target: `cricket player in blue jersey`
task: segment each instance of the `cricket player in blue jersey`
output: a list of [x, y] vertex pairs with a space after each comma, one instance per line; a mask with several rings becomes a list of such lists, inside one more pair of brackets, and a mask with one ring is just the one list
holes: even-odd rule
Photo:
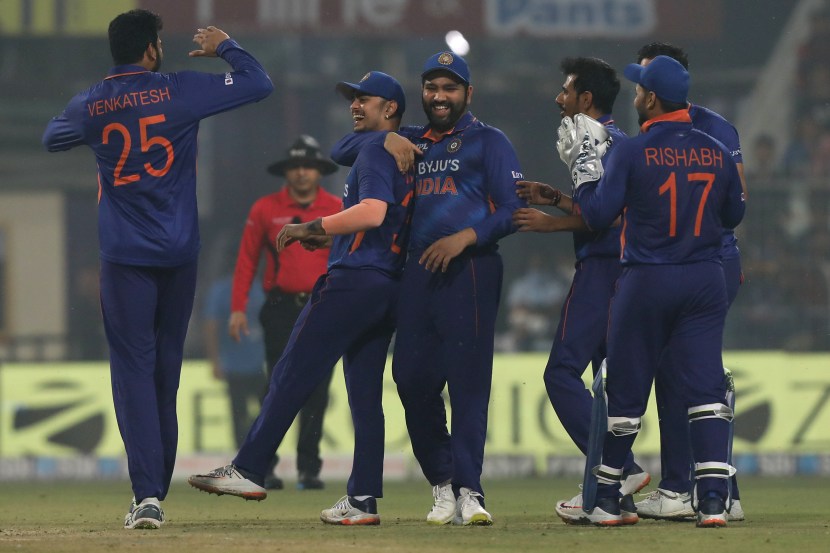
[[[532, 204], [557, 206], [566, 216], [553, 216], [537, 209], [523, 208], [514, 212], [513, 219], [520, 232], [572, 232], [576, 258], [575, 271], [571, 288], [562, 310], [544, 377], [547, 393], [561, 423], [579, 449], [585, 454], [588, 449], [589, 425], [591, 418], [592, 396], [583, 383], [582, 374], [590, 363], [595, 376], [606, 353], [606, 334], [608, 319], [608, 307], [621, 271], [620, 256], [620, 225], [593, 232], [588, 229], [573, 198], [546, 184], [529, 181], [518, 181], [517, 193]], [[585, 114], [602, 124], [612, 139], [606, 157], [617, 144], [629, 138], [615, 125], [612, 114], [613, 106], [620, 89], [620, 83], [615, 70], [604, 61], [596, 58], [565, 58], [560, 65], [565, 80], [556, 100], [564, 126], [570, 123], [576, 114]], [[624, 468], [623, 496], [629, 505], [625, 519], [630, 523], [637, 522], [631, 495], [647, 485], [651, 477], [629, 457]], [[581, 493], [559, 508], [582, 509]]]
[[[691, 505], [691, 450], [686, 429], [687, 419], [682, 405], [665, 401], [668, 386], [678, 385], [662, 377], [666, 373], [658, 373], [655, 383], [656, 396], [660, 425], [662, 479], [657, 489], [635, 505], [640, 517], [660, 519], [694, 519], [695, 514]], [[745, 197], [747, 193], [739, 136], [734, 126], [718, 114], [702, 106], [689, 103], [689, 113], [694, 128], [702, 131], [723, 143], [729, 151], [738, 168]], [[740, 255], [734, 229], [723, 229], [721, 255], [726, 284], [728, 301], [730, 306], [736, 297], [743, 280]], [[688, 58], [683, 49], [670, 44], [657, 42], [645, 45], [637, 52], [637, 62], [645, 65], [658, 55], [666, 55], [678, 61], [688, 70]], [[727, 517], [729, 521], [740, 521], [745, 519], [736, 478], [733, 474], [731, 481], [730, 500]], [[672, 363], [672, 352], [668, 351], [663, 359], [664, 363]], [[734, 410], [734, 389], [732, 394]]]
[[[637, 84], [634, 103], [641, 125], [641, 134], [616, 146], [608, 158], [601, 180], [596, 180], [597, 165], [602, 165], [590, 139], [583, 141], [573, 172], [577, 188], [576, 197], [587, 225], [593, 229], [607, 228], [622, 214], [622, 271], [610, 309], [606, 386], [607, 424], [600, 463], [595, 472], [598, 481], [596, 506], [585, 513], [557, 513], [568, 523], [587, 523], [604, 526], [623, 525], [619, 502], [623, 465], [638, 432], [655, 374], [664, 371], [681, 384], [670, 399], [686, 407], [695, 467], [694, 503], [698, 527], [718, 527], [727, 525], [728, 480], [734, 470], [728, 462], [729, 433], [732, 411], [727, 402], [721, 355], [723, 328], [728, 305], [720, 257], [722, 228], [733, 228], [741, 221], [745, 208], [739, 172], [725, 145], [692, 127], [687, 104], [689, 74], [678, 61], [666, 56], [656, 56], [647, 66], [632, 64], [625, 68], [625, 77]], [[667, 348], [675, 355], [672, 364], [660, 364], [660, 356]]]
[[[270, 460], [304, 403], [341, 356], [355, 435], [354, 461], [346, 495], [331, 508], [321, 511], [321, 521], [341, 525], [380, 525], [376, 499], [381, 498], [384, 445], [384, 419], [382, 405], [383, 373], [394, 328], [396, 303], [404, 262], [413, 192], [413, 177], [400, 174], [394, 159], [378, 144], [362, 150], [347, 178], [342, 212], [305, 223], [286, 225], [277, 236], [278, 251], [298, 240], [312, 250], [334, 235], [327, 272], [319, 278], [306, 305], [297, 320], [287, 345], [272, 374], [269, 391], [263, 402], [261, 412], [232, 463], [204, 475], [190, 476], [189, 483], [200, 490], [260, 500], [267, 496], [263, 484]], [[336, 89], [349, 100], [355, 132], [397, 130], [405, 107], [405, 96], [398, 82], [383, 72], [371, 71], [358, 83], [339, 82]]]
[[112, 389], [117, 420], [126, 451], [134, 500], [125, 519], [125, 528], [159, 528], [165, 520], [160, 503], [167, 495], [175, 461], [178, 435], [176, 404], [185, 337], [194, 299], [198, 254], [200, 245], [196, 196], [196, 158], [199, 120], [267, 97], [274, 88], [263, 67], [224, 32], [214, 27], [198, 29], [193, 39], [201, 48], [189, 53], [195, 57], [222, 57], [233, 70], [220, 75], [186, 71], [169, 74], [158, 73], [162, 60], [161, 17], [145, 10], [133, 10], [117, 16], [109, 25], [109, 43], [115, 65], [104, 80], [74, 97], [61, 115], [50, 120], [42, 140], [51, 153], [86, 144], [94, 151], [98, 168], [101, 305], [110, 354]]
[[[495, 325], [502, 284], [502, 260], [496, 249], [498, 240], [516, 230], [511, 220], [513, 211], [527, 204], [515, 195], [515, 182], [523, 177], [513, 146], [502, 132], [479, 121], [468, 109], [473, 93], [468, 65], [462, 57], [450, 52], [439, 52], [427, 59], [422, 72], [422, 102], [429, 124], [402, 128], [400, 134], [411, 141], [403, 150], [423, 154], [416, 164], [415, 203], [407, 263], [404, 271], [393, 360], [393, 374], [404, 408], [414, 454], [433, 489], [433, 506], [426, 519], [431, 524], [491, 525], [492, 517], [485, 509], [481, 479], [492, 371]], [[384, 137], [351, 135], [336, 145], [331, 157], [347, 164], [361, 146]], [[448, 430], [442, 391], [447, 385], [452, 409], [451, 436]]]

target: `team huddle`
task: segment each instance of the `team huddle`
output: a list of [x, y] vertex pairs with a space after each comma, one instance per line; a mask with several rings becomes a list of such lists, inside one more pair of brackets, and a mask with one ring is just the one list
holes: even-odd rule
[[[327, 270], [316, 281], [271, 374], [267, 395], [235, 458], [228, 465], [188, 478], [193, 488], [260, 501], [267, 496], [266, 482], [277, 449], [300, 410], [341, 357], [354, 429], [354, 458], [345, 496], [319, 514], [322, 522], [339, 525], [380, 525], [377, 499], [383, 497], [384, 418], [381, 400], [384, 367], [393, 335], [392, 370], [414, 454], [434, 494], [427, 524], [492, 525], [482, 481], [496, 322], [503, 276], [498, 240], [514, 232], [572, 232], [577, 265], [543, 378], [554, 411], [587, 460], [581, 494], [556, 504], [555, 513], [568, 524], [632, 525], [642, 518], [695, 519], [699, 527], [720, 527], [744, 517], [731, 459], [734, 393], [721, 359], [724, 320], [742, 279], [734, 231], [744, 215], [745, 187], [737, 132], [723, 117], [689, 102], [688, 61], [680, 48], [656, 42], [643, 48], [623, 73], [635, 86], [640, 135], [630, 138], [614, 125], [612, 109], [621, 85], [614, 68], [598, 58], [567, 58], [561, 64], [565, 82], [556, 100], [563, 116], [556, 150], [573, 177], [566, 190], [524, 179], [515, 150], [503, 132], [478, 120], [468, 109], [473, 95], [471, 72], [464, 58], [446, 50], [427, 58], [420, 76], [425, 125], [400, 126], [407, 102], [396, 78], [375, 69], [356, 82], [338, 82], [334, 89], [347, 101], [354, 128], [332, 148], [332, 160], [349, 168], [341, 211], [305, 222], [284, 224], [273, 245], [278, 253], [295, 244], [309, 250], [329, 249]], [[193, 303], [199, 241], [195, 189], [196, 136], [200, 119], [265, 98], [274, 88], [262, 65], [215, 26], [196, 30], [194, 56], [221, 56], [233, 69], [224, 75], [188, 72], [161, 74], [161, 19], [150, 11], [134, 10], [114, 18], [108, 33], [115, 66], [107, 79], [79, 95], [48, 125], [43, 140], [50, 152], [90, 145], [98, 161], [102, 307], [110, 350], [114, 401], [134, 494], [124, 527], [161, 528], [176, 454], [177, 434], [175, 403], [188, 320]], [[657, 490], [636, 504], [632, 496], [651, 481], [631, 452], [653, 383], [660, 417], [662, 479]], [[593, 396], [581, 380], [589, 363], [594, 375]], [[147, 98], [105, 110], [113, 98]], [[564, 214], [554, 216], [527, 205], [554, 205]], [[452, 418], [447, 420], [443, 392], [447, 388]]]

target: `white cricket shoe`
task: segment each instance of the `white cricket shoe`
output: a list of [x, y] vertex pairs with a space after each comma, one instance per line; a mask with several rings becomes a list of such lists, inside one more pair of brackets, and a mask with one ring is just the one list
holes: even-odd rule
[[622, 496], [631, 495], [640, 491], [650, 483], [651, 477], [649, 473], [639, 468], [639, 472], [624, 474], [621, 483], [620, 492]]
[[444, 525], [452, 522], [456, 514], [457, 506], [456, 499], [450, 483], [433, 486], [432, 493], [433, 491], [434, 502], [430, 512], [428, 514], [426, 519], [429, 524], [438, 525]]
[[461, 487], [456, 506], [456, 515], [453, 520], [454, 524], [460, 524], [464, 526], [488, 526], [494, 524], [491, 515], [482, 506], [479, 499], [484, 496], [466, 487]]
[[727, 526], [727, 515], [724, 501], [719, 497], [708, 497], [701, 500], [698, 505], [697, 520], [696, 526], [700, 528], [719, 528]]
[[125, 517], [124, 529], [158, 529], [164, 524], [164, 513], [157, 498], [151, 497], [145, 499], [139, 504], [136, 503], [135, 498], [133, 498], [129, 511]]
[[188, 478], [188, 483], [197, 489], [218, 495], [226, 494], [244, 498], [244, 499], [261, 501], [267, 497], [266, 489], [253, 481], [232, 464], [229, 464], [202, 475], [193, 475]]
[[695, 519], [695, 513], [692, 507], [691, 493], [680, 493], [660, 488], [654, 491], [647, 495], [645, 499], [636, 503], [637, 514], [642, 518], [655, 519], [674, 520]]
[[612, 507], [612, 500], [598, 500], [596, 508], [590, 514], [583, 511], [583, 499], [581, 493], [567, 501], [558, 501], [555, 510], [557, 514], [566, 524], [592, 524], [601, 526], [626, 525], [631, 525], [639, 523], [639, 518], [631, 496], [627, 495], [619, 500], [618, 510]]
[[733, 500], [731, 508], [727, 513], [726, 519], [730, 522], [735, 521], [744, 521], [746, 517], [741, 505], [740, 500]]
[[338, 525], [380, 525], [380, 518], [377, 512], [377, 507], [376, 498], [370, 497], [361, 501], [347, 495], [343, 497], [331, 508], [322, 510], [320, 517], [324, 523]]

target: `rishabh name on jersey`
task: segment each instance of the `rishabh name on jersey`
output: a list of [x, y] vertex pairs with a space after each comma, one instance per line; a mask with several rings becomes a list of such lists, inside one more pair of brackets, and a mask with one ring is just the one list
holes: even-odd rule
[[[590, 257], [613, 257], [618, 258], [620, 254], [620, 242], [621, 226], [614, 226], [600, 231], [582, 231], [573, 232], [573, 241], [576, 260], [580, 261]], [[611, 151], [617, 145], [630, 137], [616, 126], [610, 113], [597, 118], [598, 122], [602, 123], [612, 138], [612, 143], [603, 158], [603, 164], [607, 161]]]
[[[478, 121], [469, 111], [461, 117], [452, 131], [435, 141], [426, 127], [414, 126], [401, 128], [400, 134], [408, 138], [422, 150], [423, 156], [417, 159], [415, 166], [415, 201], [409, 251], [421, 252], [438, 240], [471, 226], [476, 230], [480, 246], [494, 246], [498, 239], [514, 231], [509, 215], [516, 209], [524, 205], [515, 193], [515, 182], [522, 178], [519, 162], [512, 146], [502, 131]], [[492, 223], [485, 220], [499, 210]]]
[[231, 74], [188, 71], [166, 74], [149, 71], [137, 64], [113, 67], [106, 79], [74, 97], [61, 115], [51, 120], [42, 139], [49, 151], [59, 151], [86, 144], [94, 151], [98, 165], [100, 254], [103, 259], [115, 263], [143, 266], [178, 266], [197, 257], [200, 244], [196, 198], [196, 137], [200, 119], [265, 98], [274, 89], [270, 79], [260, 64], [234, 41], [228, 38], [219, 45], [216, 53], [234, 68]]
[[[739, 135], [735, 127], [721, 115], [703, 106], [690, 104], [689, 113], [693, 127], [705, 133], [719, 141], [726, 147], [735, 163], [742, 163], [742, 153]], [[721, 258], [726, 259], [736, 258], [740, 255], [734, 229], [724, 229], [722, 235], [722, 241]]]
[[723, 145], [701, 131], [693, 129], [686, 110], [671, 113], [648, 122], [646, 131], [616, 146], [610, 156], [602, 179], [594, 190], [580, 190], [578, 195], [585, 218], [589, 225], [602, 228], [611, 223], [624, 207], [622, 239], [622, 261], [623, 265], [642, 264], [674, 264], [719, 259], [721, 227], [738, 223], [743, 215], [744, 207], [737, 168]]
[[376, 228], [352, 234], [335, 236], [329, 255], [329, 270], [341, 268], [378, 270], [396, 278], [401, 274], [406, 257], [407, 241], [409, 237], [409, 221], [412, 205], [412, 174], [402, 175], [398, 170], [394, 158], [384, 150], [382, 144], [368, 144], [360, 151], [347, 178], [343, 199], [343, 210], [347, 209], [369, 198], [387, 202], [387, 211], [382, 224]]

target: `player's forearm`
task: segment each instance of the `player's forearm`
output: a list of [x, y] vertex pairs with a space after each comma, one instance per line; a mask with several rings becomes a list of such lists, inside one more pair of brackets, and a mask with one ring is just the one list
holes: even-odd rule
[[249, 53], [243, 49], [234, 39], [227, 39], [217, 47], [216, 54], [230, 64], [234, 71], [231, 78], [243, 81], [246, 95], [248, 102], [262, 100], [274, 91], [274, 86], [269, 76], [262, 65]]
[[379, 200], [367, 199], [341, 212], [320, 219], [320, 228], [325, 232], [321, 234], [336, 235], [350, 234], [379, 227], [383, 222], [387, 209], [387, 204]]

